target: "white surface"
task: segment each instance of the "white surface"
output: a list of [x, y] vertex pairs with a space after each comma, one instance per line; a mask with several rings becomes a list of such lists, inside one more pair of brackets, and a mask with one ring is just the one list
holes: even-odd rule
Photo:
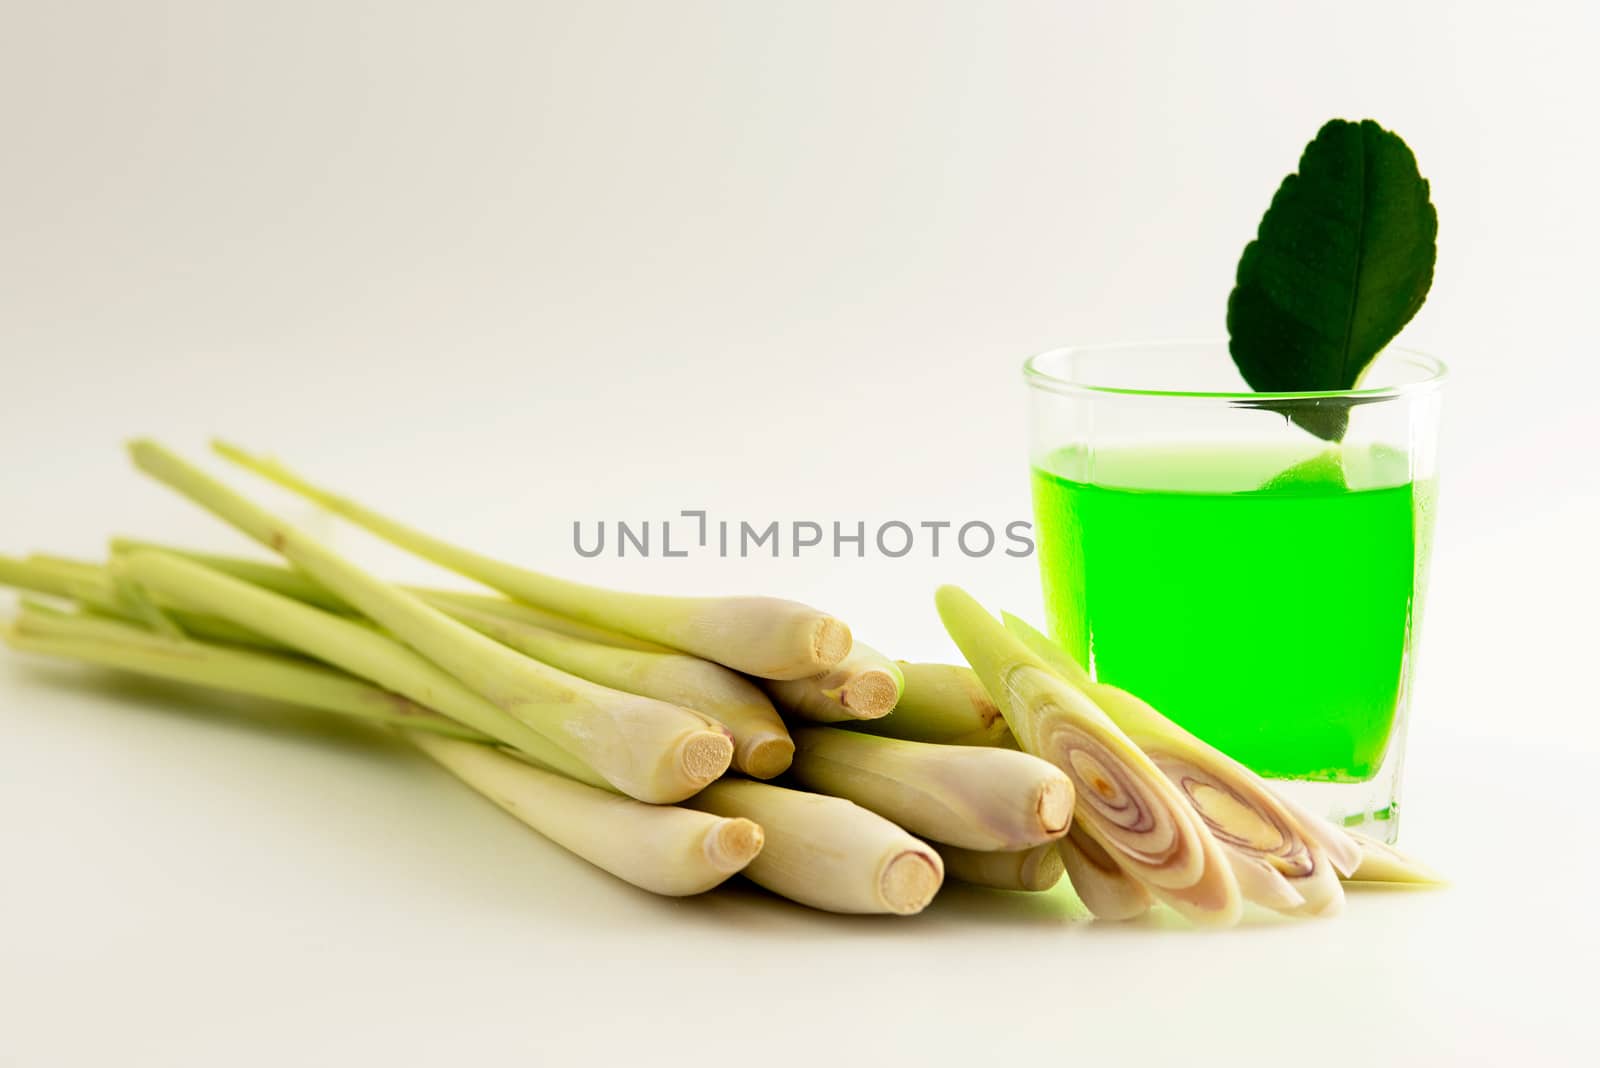
[[[578, 577], [650, 590], [757, 589], [828, 605], [872, 642], [913, 658], [951, 655], [929, 603], [940, 580], [1037, 616], [1034, 562], [1005, 559], [578, 560], [570, 546], [572, 520], [661, 517], [699, 506], [731, 519], [1012, 519], [1027, 515], [1018, 361], [1054, 343], [1218, 334], [1234, 261], [1276, 183], [1325, 117], [1372, 114], [1404, 133], [1433, 181], [1442, 221], [1439, 281], [1407, 340], [1450, 361], [1443, 511], [1409, 762], [1403, 842], [1456, 880], [1443, 894], [1363, 893], [1333, 923], [1268, 922], [1217, 935], [1075, 923], [1064, 900], [950, 890], [920, 919], [827, 918], [742, 890], [684, 903], [655, 900], [586, 869], [417, 760], [348, 732], [313, 733], [62, 666], [0, 658], [0, 1063], [17, 1065], [359, 1063], [687, 1063], [736, 1054], [770, 1063], [943, 1063], [1102, 1056], [1115, 1063], [1560, 1063], [1580, 1060], [1589, 1026], [1596, 862], [1579, 823], [1600, 741], [1591, 682], [1596, 533], [1593, 177], [1596, 13], [1581, 5], [1346, 4], [1312, 22], [1311, 5], [799, 4], [10, 4], [0, 36], [0, 446], [0, 551], [94, 552], [112, 531], [230, 547], [229, 532], [125, 469], [116, 443], [143, 431], [194, 451], [214, 431], [266, 448], [462, 540]], [[398, 576], [421, 569], [340, 529], [339, 542]]]

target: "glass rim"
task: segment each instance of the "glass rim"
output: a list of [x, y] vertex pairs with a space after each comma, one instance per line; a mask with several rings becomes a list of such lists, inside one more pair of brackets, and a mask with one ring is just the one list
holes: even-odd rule
[[1106, 354], [1124, 351], [1228, 345], [1225, 339], [1187, 339], [1058, 346], [1030, 356], [1022, 366], [1024, 380], [1031, 387], [1063, 395], [1093, 395], [1154, 398], [1241, 401], [1274, 401], [1358, 399], [1365, 402], [1415, 396], [1437, 390], [1449, 376], [1449, 370], [1443, 361], [1427, 353], [1407, 347], [1386, 347], [1373, 363], [1387, 355], [1397, 355], [1426, 374], [1419, 381], [1396, 385], [1343, 390], [1274, 392], [1166, 390], [1101, 385], [1048, 373], [1041, 368], [1042, 361], [1069, 353]]

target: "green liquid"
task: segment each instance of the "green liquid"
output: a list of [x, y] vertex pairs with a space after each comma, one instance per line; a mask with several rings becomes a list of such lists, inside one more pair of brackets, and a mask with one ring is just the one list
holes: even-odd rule
[[1427, 535], [1417, 524], [1431, 498], [1405, 479], [1405, 457], [1387, 450], [1346, 450], [1342, 464], [1331, 454], [1239, 448], [1057, 452], [1033, 472], [1033, 486], [1047, 611], [1055, 636], [1102, 680], [1123, 687], [1256, 771], [1274, 777], [1346, 782], [1370, 780], [1382, 764], [1402, 695], [1416, 584]]

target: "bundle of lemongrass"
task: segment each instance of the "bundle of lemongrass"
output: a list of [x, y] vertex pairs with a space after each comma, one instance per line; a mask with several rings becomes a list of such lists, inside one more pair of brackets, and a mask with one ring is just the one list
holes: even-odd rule
[[856, 641], [842, 621], [797, 603], [768, 598], [680, 598], [620, 593], [547, 577], [445, 543], [307, 483], [276, 464], [219, 444], [221, 454], [406, 549], [497, 591], [485, 595], [391, 585], [378, 579], [156, 444], [137, 441], [130, 449], [136, 466], [284, 558], [278, 565], [118, 539], [106, 564], [43, 556], [0, 558], [0, 583], [72, 604], [72, 610], [28, 598], [2, 635], [12, 647], [369, 720], [394, 730], [466, 783], [561, 846], [634, 885], [665, 895], [699, 894], [737, 873], [792, 900], [836, 912], [914, 914], [930, 903], [945, 877], [1008, 890], [1047, 891], [1065, 875], [1094, 916], [1129, 919], [1161, 900], [1202, 925], [1235, 923], [1246, 900], [1286, 913], [1329, 915], [1343, 902], [1340, 878], [1422, 883], [1435, 880], [1421, 865], [1297, 809], [1241, 765], [1185, 732], [1129, 693], [1095, 682], [1058, 647], [1011, 616], [1001, 625], [954, 587], [939, 591], [939, 612], [972, 667], [897, 662]]

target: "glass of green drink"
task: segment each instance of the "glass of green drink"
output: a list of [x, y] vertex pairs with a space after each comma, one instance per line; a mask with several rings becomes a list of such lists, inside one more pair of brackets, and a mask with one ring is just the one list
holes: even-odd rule
[[1436, 457], [1443, 364], [1422, 354], [1390, 348], [1378, 356], [1354, 391], [1310, 393], [1251, 393], [1234, 367], [1225, 341], [1055, 349], [1027, 361], [1033, 494], [1046, 609], [1053, 635], [1099, 679], [1135, 693], [1187, 729], [1274, 781], [1309, 808], [1388, 842], [1395, 838], [1408, 705], [1436, 499]]

